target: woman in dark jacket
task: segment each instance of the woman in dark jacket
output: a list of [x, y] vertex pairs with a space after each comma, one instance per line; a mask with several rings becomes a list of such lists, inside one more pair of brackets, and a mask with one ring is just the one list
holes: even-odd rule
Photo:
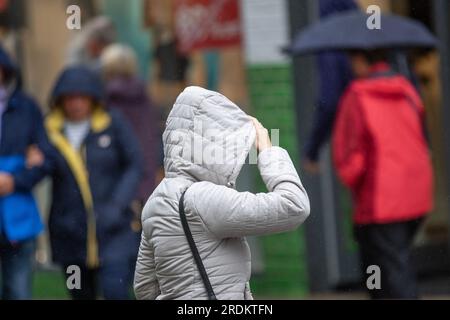
[[74, 299], [95, 299], [99, 290], [105, 299], [127, 299], [138, 247], [139, 235], [131, 229], [132, 214], [129, 206], [136, 193], [141, 173], [141, 154], [135, 137], [130, 128], [118, 113], [106, 111], [102, 104], [102, 92], [101, 83], [96, 74], [84, 67], [76, 66], [67, 69], [62, 73], [57, 81], [52, 94], [52, 109], [46, 120], [47, 133], [57, 152], [52, 176], [53, 180], [53, 198], [49, 221], [50, 237], [54, 261], [62, 265], [65, 273], [70, 265], [77, 265], [81, 271], [81, 289], [69, 290]]
[[[48, 172], [51, 166], [50, 147], [44, 130], [42, 116], [38, 107], [32, 98], [22, 91], [19, 67], [12, 60], [5, 50], [0, 45], [0, 268], [1, 272], [0, 277], [0, 299], [8, 300], [19, 299], [31, 299], [33, 260], [37, 237], [43, 229], [38, 209], [32, 194], [32, 189]], [[45, 153], [40, 161], [34, 165], [30, 165], [28, 153], [33, 146]]]

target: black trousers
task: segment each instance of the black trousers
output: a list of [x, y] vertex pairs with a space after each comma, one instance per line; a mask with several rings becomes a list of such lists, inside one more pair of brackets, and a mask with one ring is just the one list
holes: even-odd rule
[[381, 289], [368, 290], [372, 299], [418, 299], [418, 289], [416, 275], [411, 259], [411, 249], [414, 238], [423, 220], [422, 218], [420, 219], [397, 223], [387, 224], [373, 224], [361, 226], [354, 226], [355, 236], [359, 245], [363, 272], [365, 281], [371, 275], [366, 273], [367, 268], [372, 265], [379, 266], [381, 273]]

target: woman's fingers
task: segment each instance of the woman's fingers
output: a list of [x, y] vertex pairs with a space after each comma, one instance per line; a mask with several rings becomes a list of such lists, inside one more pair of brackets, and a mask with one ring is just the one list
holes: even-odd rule
[[250, 118], [252, 121], [252, 122], [256, 129], [257, 127], [258, 129], [259, 124], [260, 125], [259, 121], [255, 118], [250, 116]]
[[254, 125], [256, 130], [256, 144], [257, 150], [261, 152], [261, 151], [272, 146], [268, 131], [256, 118], [252, 117], [250, 117], [253, 122]]
[[27, 149], [26, 156], [26, 167], [29, 169], [40, 166], [44, 163], [45, 159], [45, 157], [41, 151], [37, 146], [33, 145], [32, 145]]

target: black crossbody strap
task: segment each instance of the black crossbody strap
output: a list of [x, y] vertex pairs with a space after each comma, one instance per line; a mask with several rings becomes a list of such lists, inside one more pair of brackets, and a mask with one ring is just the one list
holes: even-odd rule
[[199, 253], [192, 235], [189, 226], [185, 213], [184, 208], [184, 197], [186, 190], [185, 190], [182, 195], [180, 199], [179, 206], [179, 213], [182, 225], [188, 242], [195, 261], [199, 271], [208, 295], [208, 300], [217, 300], [206, 271]]

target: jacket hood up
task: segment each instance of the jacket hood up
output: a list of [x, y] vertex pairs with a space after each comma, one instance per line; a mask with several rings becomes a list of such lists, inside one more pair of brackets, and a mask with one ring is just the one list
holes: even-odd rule
[[187, 87], [178, 97], [167, 119], [165, 131], [163, 135], [164, 151], [165, 158], [164, 163], [165, 172], [167, 178], [184, 177], [193, 181], [208, 181], [216, 184], [234, 187], [236, 179], [254, 143], [256, 135], [255, 129], [250, 117], [235, 104], [221, 94], [198, 87]]
[[103, 102], [104, 98], [103, 87], [102, 82], [98, 74], [87, 67], [79, 65], [81, 66], [72, 66], [65, 69], [59, 76], [56, 82], [51, 95], [51, 103], [53, 107], [58, 99], [65, 95], [79, 94], [88, 96], [94, 99], [98, 103]]
[[17, 90], [15, 89], [20, 89], [21, 85], [21, 78], [20, 71], [18, 67], [2, 46], [0, 46], [0, 67], [5, 71], [8, 84], [9, 84], [13, 86], [12, 91]]
[[50, 99], [50, 106], [52, 109], [46, 119], [45, 124], [50, 137], [54, 134], [59, 135], [65, 121], [65, 117], [59, 102], [60, 98], [66, 95], [76, 95], [78, 94], [90, 97], [94, 100], [94, 108], [91, 120], [91, 129], [95, 132], [100, 132], [106, 129], [111, 123], [112, 119], [104, 107], [104, 97], [102, 81], [98, 75], [90, 69], [84, 66], [72, 66], [65, 69], [59, 76], [54, 86]]

